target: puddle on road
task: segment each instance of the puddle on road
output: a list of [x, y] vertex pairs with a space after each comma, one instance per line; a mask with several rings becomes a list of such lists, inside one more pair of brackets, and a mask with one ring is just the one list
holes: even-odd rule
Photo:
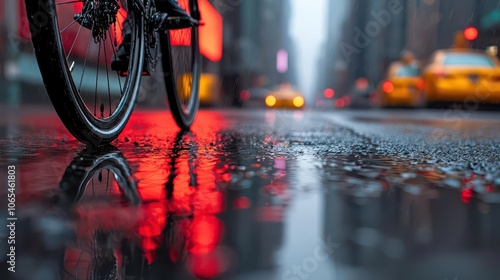
[[417, 161], [408, 156], [380, 156], [375, 145], [347, 130], [331, 125], [314, 127], [307, 132], [292, 128], [258, 131], [250, 126], [233, 129], [208, 124], [221, 123], [217, 115], [209, 115], [195, 133], [171, 133], [174, 137], [159, 137], [154, 122], [147, 118], [136, 120], [117, 142], [119, 148], [107, 147], [91, 153], [85, 150], [71, 157], [61, 152], [42, 152], [54, 158], [26, 157], [18, 161], [23, 179], [19, 196], [19, 267], [25, 267], [16, 275], [21, 279], [164, 279], [166, 274], [172, 279], [313, 279], [453, 279], [491, 279], [498, 271], [492, 260], [498, 259], [500, 246], [499, 205], [493, 203], [497, 187], [494, 176], [436, 162], [431, 157]]

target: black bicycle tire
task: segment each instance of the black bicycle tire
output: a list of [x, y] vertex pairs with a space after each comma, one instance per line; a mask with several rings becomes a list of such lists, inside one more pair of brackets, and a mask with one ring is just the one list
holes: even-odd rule
[[[31, 29], [32, 41], [43, 81], [50, 99], [57, 114], [67, 129], [76, 139], [90, 146], [99, 146], [110, 142], [117, 138], [128, 122], [136, 101], [140, 85], [144, 60], [144, 15], [135, 13], [135, 22], [136, 26], [132, 42], [136, 44], [133, 48], [134, 52], [130, 57], [134, 57], [131, 77], [135, 77], [125, 91], [121, 100], [111, 118], [104, 120], [97, 120], [87, 109], [74, 82], [66, 60], [59, 32], [55, 0], [26, 0], [26, 10]], [[40, 18], [46, 20], [41, 22]]]
[[[167, 97], [171, 112], [178, 127], [184, 130], [189, 130], [195, 119], [199, 108], [199, 91], [202, 63], [199, 45], [199, 27], [192, 27], [192, 33], [191, 49], [193, 57], [193, 60], [191, 68], [193, 75], [191, 94], [189, 103], [193, 102], [187, 113], [183, 111], [180, 95], [177, 89], [175, 80], [176, 78], [173, 67], [172, 48], [168, 31], [160, 36], [160, 44], [162, 56], [162, 60], [163, 74], [167, 93]], [[191, 0], [190, 3], [191, 14], [195, 19], [200, 20], [197, 0]]]

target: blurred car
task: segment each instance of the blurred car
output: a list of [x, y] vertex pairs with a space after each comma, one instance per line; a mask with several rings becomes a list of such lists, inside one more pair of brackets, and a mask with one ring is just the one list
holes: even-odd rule
[[266, 107], [265, 99], [271, 91], [267, 88], [261, 87], [256, 87], [241, 91], [239, 98], [242, 105], [242, 107]]
[[425, 98], [429, 105], [435, 102], [465, 102], [469, 101], [482, 102], [500, 102], [500, 64], [497, 58], [489, 55], [482, 51], [467, 49], [451, 49], [449, 50], [439, 50], [434, 53], [430, 63], [426, 68], [423, 75], [425, 84]]
[[332, 88], [326, 88], [321, 96], [318, 96], [315, 103], [315, 108], [330, 108], [328, 109], [334, 108], [335, 104], [335, 98], [334, 100], [335, 94], [335, 90]]
[[335, 99], [332, 99], [318, 98], [315, 103], [315, 108], [320, 109], [331, 109], [335, 107]]
[[281, 108], [298, 109], [302, 109], [305, 104], [305, 100], [303, 95], [298, 91], [289, 85], [285, 84], [280, 86], [271, 92], [266, 96], [265, 103], [268, 108]]
[[[218, 76], [214, 74], [203, 73], [200, 75], [199, 92], [200, 106], [213, 106], [217, 105], [220, 101], [220, 84]], [[189, 97], [191, 89], [191, 75], [186, 74], [180, 76], [177, 81], [177, 87], [179, 92], [183, 92], [185, 97]]]
[[349, 96], [343, 96], [343, 97], [336, 99], [334, 103], [334, 107], [337, 108], [349, 108], [351, 105], [351, 97]]
[[386, 79], [379, 84], [377, 92], [380, 104], [383, 107], [403, 106], [408, 107], [418, 107], [423, 105], [424, 99], [423, 95], [424, 83], [423, 79], [421, 76], [421, 69], [418, 63], [413, 63], [407, 64], [398, 61], [391, 64], [388, 69]]
[[218, 76], [213, 74], [202, 73], [200, 79], [199, 91], [200, 103], [201, 106], [214, 106], [219, 102], [220, 98], [220, 90], [219, 86], [220, 84]]
[[347, 107], [357, 109], [364, 109], [373, 107], [372, 96], [373, 92], [376, 88], [365, 78], [358, 78], [350, 89], [347, 100], [342, 99], [342, 101], [336, 101], [335, 107], [340, 108]]

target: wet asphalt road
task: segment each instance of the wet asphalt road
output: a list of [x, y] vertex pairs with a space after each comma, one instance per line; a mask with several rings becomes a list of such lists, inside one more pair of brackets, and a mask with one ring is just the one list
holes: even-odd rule
[[[0, 279], [71, 279], [344, 279], [348, 280], [367, 279], [500, 279], [500, 114], [493, 112], [439, 111], [350, 111], [338, 112], [246, 110], [201, 111], [192, 133], [178, 133], [167, 111], [136, 111], [125, 131], [113, 145], [91, 152], [70, 137], [51, 109], [29, 108], [18, 110], [1, 108], [5, 113], [0, 124], [0, 179], [6, 182], [6, 165], [16, 165], [17, 175], [16, 274], [6, 274], [7, 230], [2, 226], [0, 250]], [[7, 198], [6, 188], [0, 188], [0, 196]]]

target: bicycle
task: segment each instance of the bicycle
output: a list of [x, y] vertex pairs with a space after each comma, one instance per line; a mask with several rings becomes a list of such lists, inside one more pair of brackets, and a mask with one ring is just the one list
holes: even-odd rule
[[[169, 26], [178, 26], [183, 23], [176, 19], [168, 20], [165, 31], [160, 31], [154, 24], [154, 16], [159, 0], [25, 0], [35, 54], [47, 92], [55, 110], [65, 126], [76, 139], [90, 146], [100, 146], [115, 140], [123, 130], [131, 115], [136, 102], [142, 77], [155, 71], [156, 66], [159, 61], [163, 64], [163, 76], [170, 108], [177, 125], [184, 130], [188, 130], [193, 122], [199, 107], [199, 88], [201, 69], [201, 58], [198, 39], [198, 25], [180, 29], [170, 29]], [[125, 71], [113, 71], [110, 66], [120, 44], [124, 40], [125, 28], [129, 28], [131, 39], [129, 60]], [[180, 3], [196, 22], [201, 19], [197, 0], [185, 0]]]

